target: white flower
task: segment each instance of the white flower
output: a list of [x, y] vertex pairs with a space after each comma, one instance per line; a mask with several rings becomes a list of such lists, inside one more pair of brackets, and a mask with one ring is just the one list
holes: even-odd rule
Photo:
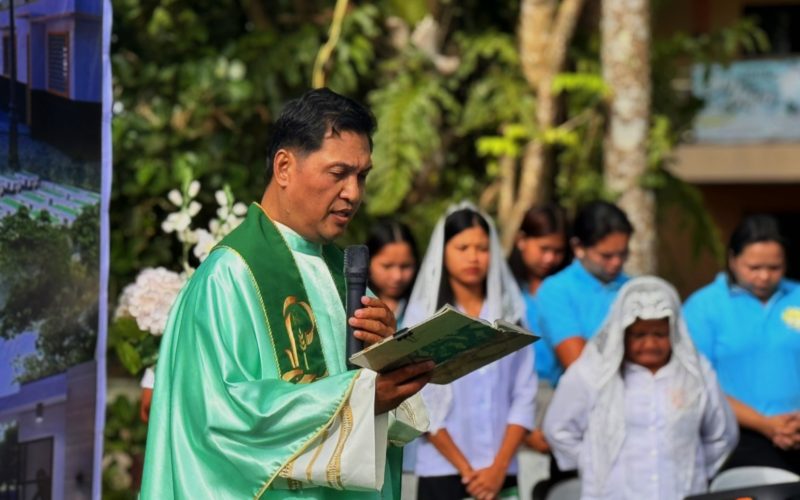
[[128, 301], [128, 312], [136, 321], [139, 328], [154, 335], [161, 335], [164, 331], [170, 309], [186, 280], [184, 276], [164, 268], [148, 268], [141, 271], [132, 287]]
[[122, 317], [130, 316], [130, 310], [129, 312], [130, 303], [130, 299], [135, 289], [135, 284], [128, 284], [123, 290], [118, 300], [118, 304], [116, 309], [114, 312], [114, 319], [118, 319]]
[[190, 217], [193, 217], [199, 213], [202, 207], [202, 205], [198, 202], [193, 200], [189, 205], [188, 209], [188, 213]]
[[182, 206], [183, 200], [181, 193], [176, 189], [174, 189], [169, 192], [167, 196], [170, 202], [174, 205], [179, 207]]
[[196, 233], [196, 231], [187, 229], [178, 233], [177, 234], [177, 239], [182, 242], [189, 244], [195, 244], [198, 240]]
[[244, 216], [247, 212], [247, 206], [243, 203], [239, 202], [235, 204], [234, 203], [232, 211], [235, 215], [240, 216]]
[[219, 241], [219, 239], [209, 232], [203, 229], [199, 229], [194, 233], [197, 238], [197, 244], [194, 246], [193, 253], [202, 263], [214, 247]]
[[215, 198], [217, 202], [220, 207], [223, 207], [228, 205], [228, 198], [226, 193], [222, 190], [217, 190], [215, 193]]
[[200, 181], [194, 180], [190, 183], [188, 190], [188, 195], [190, 199], [192, 199], [196, 197], [199, 192], [201, 186], [199, 182]]
[[228, 75], [230, 80], [234, 81], [238, 81], [245, 77], [246, 70], [246, 66], [240, 61], [236, 60], [232, 61], [228, 69]]
[[224, 205], [220, 206], [217, 210], [217, 215], [219, 219], [223, 221], [227, 219], [230, 214], [230, 209], [228, 206]]
[[187, 229], [191, 223], [191, 216], [187, 213], [182, 211], [169, 214], [166, 219], [162, 224], [162, 228], [166, 233], [175, 232], [181, 232]]

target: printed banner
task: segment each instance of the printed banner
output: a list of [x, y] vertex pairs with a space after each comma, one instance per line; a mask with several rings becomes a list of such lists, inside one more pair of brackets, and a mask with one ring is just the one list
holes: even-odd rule
[[111, 164], [108, 143], [108, 111], [102, 96], [109, 93], [107, 61], [110, 9], [102, 0], [5, 0], [0, 3], [0, 28], [3, 32], [0, 83], [0, 499], [33, 498], [51, 499], [100, 497], [100, 469], [105, 398], [105, 340], [108, 245], [107, 216]]

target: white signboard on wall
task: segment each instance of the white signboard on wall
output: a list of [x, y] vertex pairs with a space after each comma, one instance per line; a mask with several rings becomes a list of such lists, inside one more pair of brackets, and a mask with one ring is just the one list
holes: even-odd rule
[[715, 65], [709, 68], [699, 65], [693, 69], [693, 93], [705, 101], [704, 108], [696, 119], [694, 132], [697, 142], [723, 143], [800, 142], [800, 59], [773, 60], [741, 61], [727, 66]]

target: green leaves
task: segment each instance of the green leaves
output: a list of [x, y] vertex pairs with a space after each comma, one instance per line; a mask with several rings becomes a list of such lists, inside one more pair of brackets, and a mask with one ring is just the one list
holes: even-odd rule
[[373, 156], [374, 172], [369, 176], [367, 187], [369, 196], [367, 208], [370, 213], [376, 215], [388, 214], [396, 210], [409, 192], [415, 175], [421, 171], [441, 144], [439, 128], [448, 117], [458, 112], [459, 105], [437, 77], [429, 75], [413, 76], [405, 73], [382, 89], [375, 90], [370, 96], [373, 111], [380, 125], [375, 135]]
[[130, 317], [122, 317], [115, 320], [109, 328], [108, 339], [108, 345], [124, 368], [132, 375], [139, 375], [145, 367], [154, 365], [157, 358], [160, 338], [139, 329], [134, 319]]

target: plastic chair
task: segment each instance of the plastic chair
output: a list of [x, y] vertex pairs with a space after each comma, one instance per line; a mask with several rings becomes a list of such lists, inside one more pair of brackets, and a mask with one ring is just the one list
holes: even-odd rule
[[580, 500], [581, 494], [581, 484], [579, 478], [571, 478], [557, 483], [557, 484], [550, 489], [546, 497], [546, 500]]
[[712, 492], [755, 486], [785, 483], [795, 481], [800, 481], [800, 476], [792, 472], [777, 468], [762, 466], [745, 466], [743, 467], [737, 467], [723, 471], [714, 478], [710, 485], [709, 491]]

